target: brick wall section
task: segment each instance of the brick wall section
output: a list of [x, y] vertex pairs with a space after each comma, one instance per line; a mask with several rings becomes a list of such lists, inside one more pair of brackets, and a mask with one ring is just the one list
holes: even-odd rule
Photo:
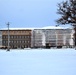
[[[31, 47], [31, 30], [9, 30], [9, 36], [10, 34], [9, 38], [10, 42], [9, 41], [10, 47], [11, 48], [26, 48]], [[8, 30], [3, 30], [2, 33], [2, 45], [7, 47], [8, 43]]]

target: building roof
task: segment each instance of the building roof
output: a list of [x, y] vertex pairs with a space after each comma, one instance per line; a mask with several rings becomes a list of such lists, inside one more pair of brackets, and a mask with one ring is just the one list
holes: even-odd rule
[[[72, 27], [63, 27], [57, 26], [59, 27], [53, 26], [45, 26], [47, 27], [37, 28], [9, 28], [9, 30], [27, 30], [40, 29], [72, 29]], [[1, 30], [8, 30], [8, 28], [2, 28], [4, 29], [0, 29]]]

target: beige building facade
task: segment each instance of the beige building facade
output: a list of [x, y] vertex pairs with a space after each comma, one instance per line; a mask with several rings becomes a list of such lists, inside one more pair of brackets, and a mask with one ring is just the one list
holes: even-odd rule
[[[26, 48], [31, 47], [31, 30], [9, 30], [9, 45], [11, 49], [18, 48]], [[2, 46], [8, 47], [8, 30], [1, 30], [2, 34]]]

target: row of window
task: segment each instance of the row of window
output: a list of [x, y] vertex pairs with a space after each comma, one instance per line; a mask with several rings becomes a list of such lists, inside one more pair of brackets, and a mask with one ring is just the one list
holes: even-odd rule
[[[31, 46], [29, 45], [11, 45], [10, 43], [10, 48], [27, 48]], [[6, 43], [4, 46], [6, 46], [7, 47]]]
[[[12, 43], [30, 43], [30, 41], [19, 40], [15, 41], [13, 40], [9, 42]], [[6, 40], [4, 40], [3, 43], [8, 43], [8, 41]]]
[[[21, 39], [30, 38], [30, 36], [16, 36], [18, 35], [14, 36], [16, 35], [13, 35], [9, 36], [10, 40], [11, 39]], [[2, 35], [3, 39], [7, 39], [8, 37], [8, 36], [3, 36]]]
[[[48, 43], [50, 47], [51, 46], [62, 45], [64, 45], [64, 43], [55, 43], [51, 42], [53, 43]], [[34, 46], [44, 46], [40, 43], [37, 43], [39, 44], [35, 43]], [[65, 45], [71, 45], [69, 43], [65, 43]], [[46, 47], [46, 44], [45, 45]]]
[[72, 32], [73, 31], [69, 29], [63, 30], [64, 29], [60, 30], [61, 29], [58, 30], [54, 29], [56, 30], [52, 29], [54, 30], [50, 29], [52, 30], [34, 30], [34, 33], [39, 34], [45, 33], [46, 34], [50, 34], [48, 33], [53, 34], [57, 34], [55, 33], [62, 34], [68, 34]]
[[60, 37], [58, 38], [62, 37], [60, 38], [65, 37], [69, 37], [70, 39], [71, 35], [69, 34], [63, 34], [65, 35], [59, 34], [54, 34], [50, 35], [52, 34], [46, 35], [41, 35], [37, 34], [33, 36], [36, 38], [41, 38], [45, 36], [45, 37], [49, 38], [53, 38]]
[[[30, 33], [32, 31], [9, 31], [11, 33]], [[8, 33], [8, 31], [2, 31], [5, 33]]]

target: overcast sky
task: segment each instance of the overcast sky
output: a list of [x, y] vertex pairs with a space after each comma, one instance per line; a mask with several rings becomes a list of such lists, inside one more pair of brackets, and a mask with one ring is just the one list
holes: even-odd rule
[[59, 15], [56, 14], [57, 10], [57, 3], [59, 3], [63, 1], [64, 0], [0, 0], [0, 28], [1, 28], [7, 27], [6, 24], [9, 20], [10, 24], [10, 27], [17, 28], [22, 28], [26, 27], [24, 28], [28, 27], [26, 28], [33, 27], [42, 27], [56, 25], [56, 24], [55, 20], [57, 19]]

